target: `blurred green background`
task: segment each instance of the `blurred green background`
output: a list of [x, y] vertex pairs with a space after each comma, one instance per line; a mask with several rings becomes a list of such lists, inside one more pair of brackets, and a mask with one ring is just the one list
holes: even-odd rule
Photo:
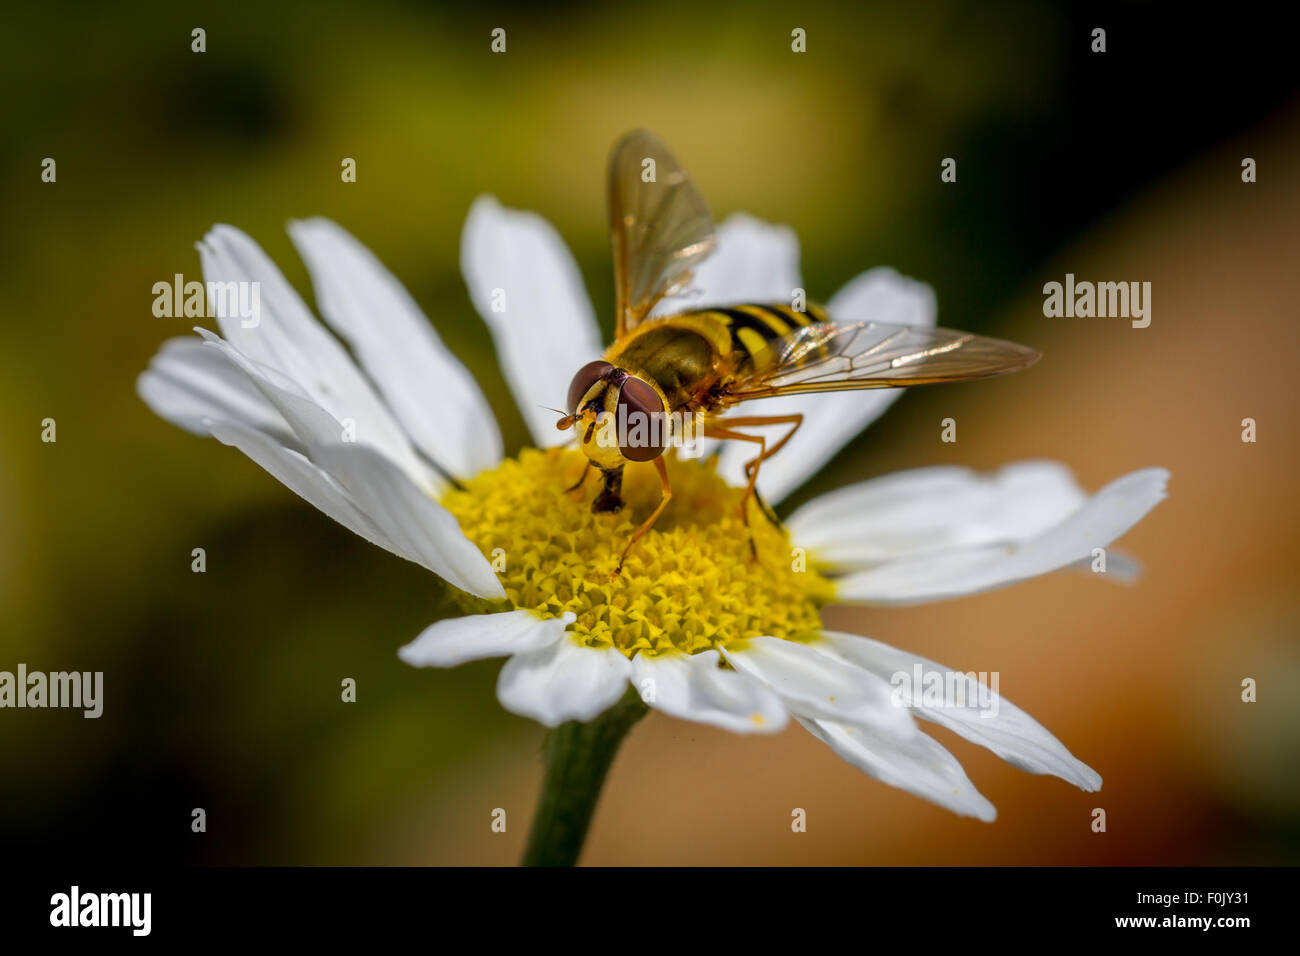
[[[896, 468], [1052, 456], [1071, 464], [1089, 489], [1145, 464], [1173, 469], [1172, 497], [1123, 543], [1149, 570], [1132, 590], [1068, 575], [930, 609], [836, 612], [832, 622], [958, 666], [1002, 671], [1002, 692], [1040, 719], [1107, 780], [1099, 796], [1026, 775], [938, 731], [1001, 813], [993, 826], [962, 820], [859, 775], [798, 729], [757, 741], [653, 716], [634, 732], [617, 762], [585, 859], [600, 863], [1256, 863], [1300, 860], [1297, 610], [1296, 408], [1297, 82], [1286, 32], [1260, 11], [1228, 22], [1196, 20], [1173, 6], [799, 3], [451, 5], [385, 3], [48, 5], [10, 9], [0, 42], [0, 322], [0, 668], [104, 670], [105, 716], [92, 722], [71, 711], [0, 711], [0, 845], [15, 852], [214, 863], [503, 863], [518, 857], [536, 793], [542, 728], [503, 712], [494, 699], [495, 661], [437, 673], [402, 666], [394, 651], [449, 607], [436, 578], [349, 535], [235, 452], [157, 420], [136, 397], [133, 381], [158, 345], [191, 323], [151, 315], [153, 282], [200, 275], [193, 243], [216, 221], [248, 230], [311, 300], [306, 274], [282, 229], [286, 219], [322, 214], [348, 227], [399, 276], [490, 396], [511, 450], [527, 440], [458, 273], [459, 230], [472, 199], [483, 191], [548, 217], [573, 248], [606, 331], [613, 315], [602, 171], [610, 143], [635, 125], [656, 129], [693, 173], [719, 220], [737, 209], [793, 226], [802, 240], [805, 286], [822, 299], [864, 268], [888, 264], [935, 286], [942, 324], [1017, 337], [1048, 355], [1034, 371], [1002, 381], [910, 394], [790, 501]], [[1153, 325], [1042, 318], [1040, 286], [1065, 274], [1155, 282]], [[963, 424], [958, 445], [939, 443], [937, 420], [951, 413]], [[1261, 680], [1259, 704], [1238, 703], [1242, 676]], [[809, 809], [809, 833], [789, 833], [790, 806]], [[1238, 421], [1259, 419], [1260, 444], [1241, 445]], [[1089, 831], [1092, 807], [1108, 808], [1110, 832]], [[1108, 52], [1089, 53], [1092, 27], [1108, 28]], [[1240, 182], [1241, 157], [1257, 158], [1259, 183]], [[958, 159], [958, 183], [939, 182], [940, 160]], [[191, 808], [207, 810], [208, 833], [190, 833]], [[342, 678], [357, 679], [358, 703], [340, 703]], [[507, 53], [488, 51], [492, 28], [507, 29]], [[357, 183], [340, 182], [341, 158], [357, 159]], [[807, 54], [790, 52], [792, 28], [807, 30]], [[57, 183], [40, 182], [42, 158], [57, 159]], [[190, 572], [192, 548], [207, 549], [207, 573]], [[192, 28], [206, 29], [207, 53], [190, 52]], [[39, 441], [44, 418], [57, 420], [57, 444]], [[495, 807], [508, 810], [507, 833], [490, 832]]]

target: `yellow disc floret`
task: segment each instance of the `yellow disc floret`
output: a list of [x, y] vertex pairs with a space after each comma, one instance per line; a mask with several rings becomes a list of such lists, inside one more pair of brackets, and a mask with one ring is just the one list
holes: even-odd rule
[[750, 502], [748, 528], [740, 520], [741, 489], [730, 487], [709, 464], [669, 456], [667, 462], [673, 498], [652, 530], [634, 545], [618, 578], [610, 577], [631, 534], [659, 502], [660, 484], [652, 466], [628, 465], [623, 484], [624, 509], [617, 514], [592, 514], [591, 501], [602, 483], [594, 470], [578, 491], [566, 493], [582, 473], [586, 460], [578, 450], [528, 450], [443, 496], [442, 503], [457, 518], [464, 533], [493, 561], [511, 604], [549, 618], [572, 612], [578, 618], [569, 630], [574, 640], [592, 647], [618, 647], [624, 654], [678, 652], [693, 653], [763, 635], [794, 640], [808, 639], [820, 629], [819, 608], [832, 598], [832, 584], [808, 563], [787, 537]]

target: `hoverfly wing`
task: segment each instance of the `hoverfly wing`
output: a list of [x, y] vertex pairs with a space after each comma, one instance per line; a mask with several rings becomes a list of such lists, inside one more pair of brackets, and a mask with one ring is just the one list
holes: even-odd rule
[[1037, 350], [1016, 343], [949, 329], [865, 321], [851, 324], [818, 323], [799, 328], [771, 345], [777, 360], [760, 371], [732, 382], [726, 393], [731, 402], [790, 394], [858, 389], [898, 387], [977, 379], [1025, 369], [1042, 357]]
[[612, 150], [609, 163], [608, 196], [616, 298], [617, 339], [650, 314], [657, 301], [682, 289], [690, 280], [692, 268], [712, 251], [715, 242], [713, 222], [705, 201], [662, 141], [650, 131], [636, 130], [623, 137]]

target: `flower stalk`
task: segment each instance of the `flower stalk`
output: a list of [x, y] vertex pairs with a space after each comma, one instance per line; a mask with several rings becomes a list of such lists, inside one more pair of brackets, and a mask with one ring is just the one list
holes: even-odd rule
[[550, 731], [544, 745], [545, 773], [540, 796], [522, 863], [526, 866], [571, 866], [577, 863], [608, 771], [625, 736], [649, 709], [632, 687], [618, 703], [589, 722], [568, 721]]

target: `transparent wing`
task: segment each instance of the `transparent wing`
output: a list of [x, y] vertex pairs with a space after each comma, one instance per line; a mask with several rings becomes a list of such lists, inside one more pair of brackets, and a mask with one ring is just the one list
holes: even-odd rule
[[948, 329], [869, 322], [847, 324], [819, 323], [802, 327], [772, 344], [778, 360], [771, 366], [733, 382], [725, 393], [732, 402], [789, 394], [871, 388], [900, 387], [983, 378], [1027, 368], [1040, 358], [1039, 351], [1016, 343]]
[[616, 144], [610, 156], [608, 185], [610, 229], [613, 254], [617, 320], [616, 339], [645, 318], [660, 299], [683, 289], [690, 281], [692, 268], [712, 251], [715, 242], [713, 221], [704, 200], [665, 145], [651, 132], [639, 129], [626, 135]]

